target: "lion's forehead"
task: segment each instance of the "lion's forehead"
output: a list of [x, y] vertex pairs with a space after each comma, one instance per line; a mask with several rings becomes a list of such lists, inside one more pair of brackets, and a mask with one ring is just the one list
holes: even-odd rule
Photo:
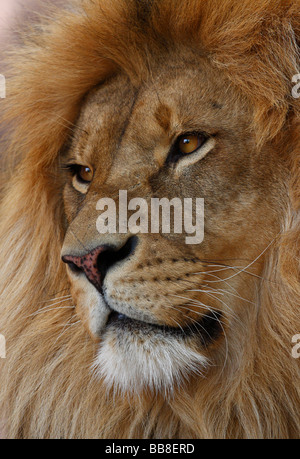
[[[227, 83], [222, 75], [203, 59], [199, 59], [197, 63], [184, 61], [177, 63], [168, 61], [165, 66], [154, 67], [151, 78], [136, 87], [125, 74], [119, 74], [95, 88], [87, 97], [82, 107], [72, 148], [72, 153], [78, 161], [84, 164], [101, 164], [101, 171], [113, 165], [120, 171], [121, 164], [126, 164], [127, 173], [131, 172], [131, 165], [137, 170], [152, 163], [154, 167], [164, 162], [166, 152], [173, 138], [181, 132], [194, 131], [204, 131], [211, 133], [221, 130], [231, 135], [235, 143], [247, 140], [245, 133], [251, 110], [246, 103], [242, 103], [237, 93]], [[116, 177], [116, 171], [112, 170], [111, 177]]]

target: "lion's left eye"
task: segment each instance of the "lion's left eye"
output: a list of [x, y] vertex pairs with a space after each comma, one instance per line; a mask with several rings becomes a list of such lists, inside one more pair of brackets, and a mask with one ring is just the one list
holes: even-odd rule
[[90, 168], [86, 166], [79, 166], [76, 173], [76, 176], [78, 180], [84, 183], [89, 183], [92, 181], [94, 174], [93, 170]]
[[206, 140], [205, 136], [201, 134], [193, 134], [189, 135], [184, 135], [182, 136], [177, 140], [178, 144], [178, 149], [181, 154], [184, 155], [190, 154], [194, 152], [204, 144]]
[[170, 152], [168, 157], [167, 162], [175, 163], [183, 157], [186, 157], [191, 155], [201, 148], [207, 141], [209, 136], [203, 133], [188, 133], [178, 137]]

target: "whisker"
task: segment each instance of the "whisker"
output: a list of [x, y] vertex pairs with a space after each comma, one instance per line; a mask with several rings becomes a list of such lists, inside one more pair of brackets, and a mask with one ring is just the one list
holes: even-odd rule
[[226, 295], [228, 295], [227, 294], [240, 299], [250, 304], [255, 305], [256, 303], [243, 297], [239, 295], [237, 295], [233, 293], [223, 289], [217, 289], [212, 292], [216, 294]]
[[[216, 309], [209, 306], [196, 299], [194, 299], [186, 297], [175, 295], [171, 295], [180, 299], [184, 299], [189, 301], [190, 302], [191, 302], [196, 306], [203, 309], [207, 309], [212, 312], [216, 312]], [[229, 308], [229, 313], [227, 310], [227, 314], [233, 318], [233, 319], [237, 319], [236, 315], [232, 312], [231, 308], [227, 305], [228, 310]], [[218, 299], [217, 297], [216, 299]]]
[[[250, 267], [257, 261], [258, 261], [274, 242], [276, 239], [278, 235], [267, 245], [267, 246], [255, 259], [244, 268], [240, 270], [236, 273], [229, 277], [225, 279], [220, 279], [220, 281], [227, 281], [235, 277], [243, 272], [247, 272], [246, 270]], [[207, 281], [210, 282], [220, 282], [218, 281]]]
[[28, 317], [30, 317], [35, 316], [40, 314], [45, 313], [56, 310], [69, 309], [75, 309], [75, 306], [64, 306], [62, 307], [58, 307], [52, 308], [46, 309], [48, 308], [44, 308], [41, 310], [39, 310], [34, 313], [29, 315]]
[[[231, 289], [237, 294], [238, 294], [238, 292], [232, 285], [228, 283], [226, 279], [223, 279], [216, 275], [210, 274], [208, 275], [214, 278], [219, 280], [211, 281], [205, 278], [205, 283], [217, 283], [222, 281], [223, 282]], [[209, 285], [204, 284], [205, 287], [210, 288], [214, 288]]]
[[59, 294], [68, 290], [68, 291], [71, 289], [67, 288], [64, 288], [66, 289], [63, 289], [55, 293], [49, 294], [50, 297], [54, 297]]
[[[72, 313], [67, 322], [63, 325], [62, 325], [58, 327], [63, 328], [62, 332], [59, 335], [54, 342], [53, 342], [51, 347], [47, 355], [48, 358], [49, 353], [50, 355], [51, 350], [55, 348], [55, 345], [64, 334], [66, 332], [67, 332], [72, 324], [70, 324], [70, 319], [71, 321], [74, 316], [74, 314]], [[73, 306], [73, 309], [75, 309], [75, 306]]]
[[74, 326], [75, 325], [76, 325], [82, 321], [80, 320], [77, 321], [73, 323], [70, 323], [70, 322], [66, 324], [62, 325], [61, 325], [58, 327], [65, 328], [67, 324], [68, 328], [70, 328]]
[[[236, 274], [241, 274], [239, 273], [243, 272], [253, 277], [255, 277], [264, 281], [277, 284], [277, 282], [259, 275], [251, 272], [240, 266], [229, 266], [225, 269], [232, 269], [238, 271]], [[205, 273], [205, 274], [216, 273], [214, 272], [219, 272], [222, 270], [212, 270], [214, 271], [206, 272]], [[196, 274], [203, 274], [200, 272]], [[227, 278], [230, 279], [231, 277]]]
[[[193, 273], [192, 272], [193, 276], [195, 273], [195, 275], [202, 274], [209, 274], [213, 273], [220, 272], [230, 269], [235, 269], [235, 267], [229, 266], [225, 266], [227, 267], [223, 267], [219, 269], [208, 271], [201, 271]], [[210, 265], [210, 267], [217, 267], [217, 265]]]
[[39, 310], [43, 310], [56, 305], [59, 304], [61, 304], [67, 301], [70, 301], [72, 299], [71, 295], [70, 297], [63, 299], [60, 300], [55, 303], [52, 303], [48, 304], [42, 308], [37, 309]]
[[[211, 317], [207, 314], [202, 313], [186, 306], [188, 306], [187, 302], [185, 305], [180, 305], [180, 309], [184, 309], [191, 312], [196, 314], [204, 318], [205, 317], [209, 317], [213, 320], [218, 321], [220, 321], [225, 325], [225, 322], [222, 322], [222, 320], [218, 318], [214, 315], [215, 316]], [[211, 311], [212, 315], [214, 312], [217, 312], [217, 310], [213, 311]], [[206, 308], [202, 308], [206, 310], [208, 309]], [[195, 320], [191, 318], [190, 318], [190, 320]], [[190, 316], [185, 316], [188, 317]]]
[[214, 294], [219, 293], [222, 295], [228, 294], [235, 297], [240, 299], [253, 305], [255, 305], [255, 302], [249, 300], [233, 293], [231, 292], [229, 292], [223, 289], [219, 292], [218, 290], [212, 290], [211, 292], [207, 290], [195, 289], [190, 289], [185, 291], [190, 292], [203, 292], [209, 294], [216, 293]]
[[71, 298], [71, 295], [64, 295], [66, 296], [56, 297], [55, 299], [55, 297], [51, 299], [40, 302], [40, 304], [48, 303], [49, 302], [58, 300], [67, 298]]
[[[165, 298], [169, 303], [169, 305], [170, 307], [178, 312], [180, 312], [180, 310], [174, 306], [168, 298], [164, 296], [164, 300]], [[173, 319], [177, 326], [181, 329], [184, 334], [185, 334], [184, 330], [180, 324], [174, 319]]]
[[232, 310], [228, 305], [228, 304], [219, 298], [211, 294], [207, 294], [211, 297], [222, 303], [226, 308], [230, 309], [231, 313], [231, 317], [243, 328], [244, 328], [244, 325], [240, 320], [236, 314], [232, 312]]
[[[215, 320], [219, 323], [222, 330], [225, 342], [225, 358], [221, 372], [222, 374], [224, 370], [227, 362], [229, 350], [229, 346], [227, 337], [226, 332], [223, 326], [223, 324], [219, 317], [214, 313], [217, 311], [211, 311], [213, 316]], [[189, 317], [189, 319], [193, 321], [196, 325], [201, 327], [209, 337], [210, 339], [212, 338], [209, 334], [207, 330], [198, 322], [194, 319], [192, 319]], [[208, 317], [208, 315], [206, 314], [202, 314], [192, 310], [192, 312], [194, 312], [198, 314], [202, 317]], [[206, 307], [208, 310], [212, 310], [211, 309], [207, 304]], [[188, 317], [188, 316], [185, 315], [185, 317]]]

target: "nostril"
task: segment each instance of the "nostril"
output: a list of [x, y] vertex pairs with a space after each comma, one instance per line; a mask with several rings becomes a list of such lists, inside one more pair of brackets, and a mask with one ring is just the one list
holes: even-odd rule
[[72, 262], [68, 262], [68, 265], [70, 269], [73, 273], [78, 273], [83, 272], [83, 269], [79, 267], [74, 263]]
[[136, 248], [138, 242], [138, 238], [135, 236], [131, 236], [122, 248], [115, 252], [115, 261], [120, 261], [124, 259], [130, 257], [128, 256], [132, 255]]
[[107, 250], [101, 253], [98, 257], [97, 262], [97, 266], [103, 277], [105, 276], [109, 268], [114, 265], [118, 262], [124, 260], [134, 253], [138, 242], [138, 238], [136, 236], [132, 236], [120, 249], [112, 248], [107, 248]]
[[72, 261], [71, 261], [70, 257], [62, 257], [62, 261], [67, 264], [70, 269], [73, 273], [79, 273], [83, 271], [83, 269]]

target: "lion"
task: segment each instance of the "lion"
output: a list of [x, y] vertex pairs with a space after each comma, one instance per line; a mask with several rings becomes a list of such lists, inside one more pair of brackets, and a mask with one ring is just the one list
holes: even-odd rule
[[[1, 102], [2, 127], [7, 133], [0, 146], [3, 163], [1, 214], [0, 330], [7, 342], [6, 358], [1, 361], [0, 392], [1, 416], [7, 438], [198, 439], [300, 438], [300, 405], [299, 360], [292, 356], [292, 339], [299, 331], [299, 249], [300, 245], [299, 100], [293, 96], [293, 77], [299, 73], [300, 6], [297, 0], [185, 0], [86, 0], [55, 9], [24, 34], [23, 45], [7, 58], [7, 98]], [[140, 230], [142, 217], [137, 203], [165, 199], [169, 202], [204, 199], [204, 238], [201, 243], [187, 244], [187, 228], [177, 232], [172, 224], [169, 232]], [[128, 218], [135, 216], [136, 230], [122, 227], [125, 216], [117, 215], [117, 231], [99, 231], [100, 199], [120, 205], [120, 191], [126, 192], [129, 203]], [[170, 205], [170, 218], [176, 213]]]

